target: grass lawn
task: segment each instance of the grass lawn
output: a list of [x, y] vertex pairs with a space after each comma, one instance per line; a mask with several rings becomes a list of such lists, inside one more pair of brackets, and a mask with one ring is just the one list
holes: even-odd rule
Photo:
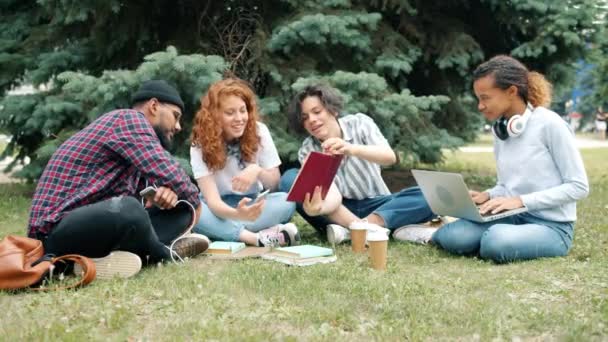
[[[0, 340], [268, 340], [406, 340], [481, 340], [521, 338], [525, 340], [608, 340], [608, 158], [606, 149], [583, 150], [592, 190], [590, 197], [579, 203], [574, 247], [568, 257], [499, 265], [474, 258], [455, 257], [432, 247], [393, 242], [389, 243], [389, 270], [384, 273], [370, 270], [365, 256], [352, 255], [349, 245], [337, 248], [338, 261], [334, 264], [297, 268], [260, 260], [230, 261], [212, 261], [202, 257], [181, 265], [167, 265], [146, 269], [135, 277], [125, 280], [99, 281], [78, 291], [0, 293]], [[24, 232], [32, 188], [25, 184], [0, 185], [0, 235]], [[461, 171], [472, 186], [481, 189], [494, 182], [492, 153], [454, 153], [437, 169]], [[297, 218], [306, 242], [319, 243], [311, 229]]]

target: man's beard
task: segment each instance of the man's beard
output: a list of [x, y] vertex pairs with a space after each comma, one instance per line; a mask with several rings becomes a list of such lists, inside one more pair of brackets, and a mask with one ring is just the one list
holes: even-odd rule
[[172, 139], [168, 137], [168, 132], [165, 130], [159, 125], [154, 125], [153, 128], [159, 140], [162, 147], [166, 150], [171, 152], [173, 148], [173, 143]]

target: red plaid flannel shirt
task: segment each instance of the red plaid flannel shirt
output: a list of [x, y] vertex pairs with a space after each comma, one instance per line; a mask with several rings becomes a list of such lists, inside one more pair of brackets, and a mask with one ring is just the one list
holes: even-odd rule
[[165, 186], [176, 192], [179, 198], [186, 200], [196, 206], [200, 204], [198, 188], [194, 185], [175, 159], [163, 148], [152, 126], [142, 113], [129, 109], [113, 111], [105, 114], [63, 143], [53, 155], [39, 180], [33, 199], [29, 222], [29, 237], [37, 237], [36, 233], [48, 234], [61, 219], [70, 211], [88, 204], [99, 202], [118, 196], [132, 196], [139, 197], [139, 192], [147, 185]]

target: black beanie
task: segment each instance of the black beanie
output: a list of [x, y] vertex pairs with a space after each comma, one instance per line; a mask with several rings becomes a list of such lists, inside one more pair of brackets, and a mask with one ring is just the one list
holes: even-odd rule
[[179, 107], [184, 112], [184, 104], [177, 90], [173, 87], [163, 80], [149, 80], [144, 82], [143, 82], [139, 89], [132, 97], [132, 102], [133, 104], [155, 98], [161, 102], [173, 104]]

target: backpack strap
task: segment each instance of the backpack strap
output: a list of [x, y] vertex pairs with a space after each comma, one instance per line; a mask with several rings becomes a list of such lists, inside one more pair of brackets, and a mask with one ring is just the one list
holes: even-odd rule
[[82, 267], [83, 273], [80, 280], [75, 284], [68, 287], [77, 287], [86, 285], [90, 283], [95, 279], [96, 275], [96, 268], [94, 262], [89, 258], [81, 255], [69, 254], [53, 259], [52, 262], [54, 263], [58, 261], [68, 260], [77, 263]]
[[79, 287], [86, 285], [90, 283], [95, 279], [96, 275], [96, 270], [95, 265], [91, 259], [87, 257], [80, 255], [73, 254], [69, 254], [58, 257], [54, 257], [50, 260], [52, 265], [58, 262], [72, 261], [80, 265], [84, 273], [75, 276], [80, 277], [80, 278], [77, 282], [69, 285], [57, 287], [32, 288], [32, 290], [46, 291], [47, 290], [57, 290], [74, 288]]

